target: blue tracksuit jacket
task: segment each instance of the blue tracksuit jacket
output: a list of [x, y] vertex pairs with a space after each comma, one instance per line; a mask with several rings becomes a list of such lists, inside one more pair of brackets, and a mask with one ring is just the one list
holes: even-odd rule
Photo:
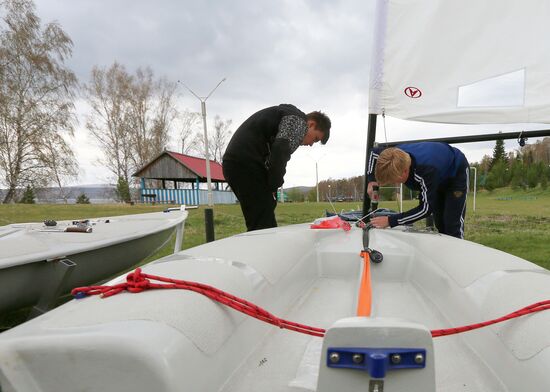
[[[411, 157], [411, 169], [405, 185], [411, 189], [420, 191], [420, 205], [408, 211], [390, 216], [389, 221], [391, 227], [412, 223], [425, 217], [433, 211], [436, 201], [436, 192], [443, 188], [451, 186], [449, 181], [455, 177], [459, 168], [468, 162], [461, 151], [445, 143], [433, 142], [422, 142], [418, 143], [397, 145], [396, 147], [408, 153]], [[376, 181], [374, 173], [379, 154], [384, 148], [373, 148], [370, 154], [367, 172], [369, 182]]]

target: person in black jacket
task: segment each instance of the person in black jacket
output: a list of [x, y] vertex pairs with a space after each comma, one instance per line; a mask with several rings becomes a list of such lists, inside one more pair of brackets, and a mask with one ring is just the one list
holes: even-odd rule
[[261, 110], [251, 116], [238, 128], [230, 141], [223, 157], [223, 173], [226, 180], [239, 200], [248, 231], [273, 227], [277, 226], [274, 212], [277, 202], [275, 197], [278, 188], [283, 184], [286, 167], [291, 155], [301, 145], [312, 145], [320, 140], [323, 145], [329, 140], [331, 123], [329, 118], [324, 113], [316, 111], [307, 115], [291, 104], [282, 104]]

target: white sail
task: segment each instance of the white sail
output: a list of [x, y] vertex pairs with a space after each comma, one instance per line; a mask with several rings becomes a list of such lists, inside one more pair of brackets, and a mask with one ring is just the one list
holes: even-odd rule
[[550, 7], [550, 2], [546, 0], [378, 0], [376, 37], [371, 73], [369, 104], [370, 113], [388, 115], [397, 118], [422, 121], [471, 124], [490, 123], [550, 123], [550, 117]]

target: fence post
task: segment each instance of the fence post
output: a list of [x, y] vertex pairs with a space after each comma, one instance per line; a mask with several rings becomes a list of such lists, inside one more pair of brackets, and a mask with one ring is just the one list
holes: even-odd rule
[[211, 242], [215, 240], [214, 235], [214, 226], [213, 209], [209, 208], [205, 208], [205, 226], [206, 242]]

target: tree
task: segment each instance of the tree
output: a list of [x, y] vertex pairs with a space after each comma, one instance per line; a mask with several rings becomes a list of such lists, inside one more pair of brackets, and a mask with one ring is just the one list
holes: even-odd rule
[[51, 182], [55, 184], [58, 188], [59, 197], [66, 203], [71, 192], [68, 188], [64, 188], [65, 180], [72, 179], [76, 179], [78, 174], [77, 167], [75, 163], [75, 157], [70, 147], [60, 135], [52, 135], [53, 137], [45, 142], [40, 153], [42, 160], [49, 169]]
[[[217, 162], [221, 163], [225, 149], [230, 139], [232, 132], [229, 130], [233, 120], [223, 120], [220, 116], [216, 115], [214, 121], [214, 130], [209, 132], [208, 140], [209, 150], [209, 157]], [[197, 133], [195, 139], [195, 150], [198, 156], [205, 157], [205, 148], [204, 133]]]
[[129, 99], [132, 80], [131, 76], [126, 72], [125, 67], [115, 62], [109, 69], [93, 68], [90, 83], [83, 87], [89, 104], [91, 108], [91, 112], [87, 117], [86, 127], [89, 131], [102, 151], [103, 157], [99, 162], [105, 166], [118, 179], [122, 178], [128, 181], [132, 167], [132, 140], [130, 128], [133, 124], [130, 120], [131, 114]]
[[312, 187], [314, 188], [310, 189], [308, 193], [307, 192], [306, 200], [310, 202], [316, 202], [317, 200], [317, 192], [316, 187]]
[[290, 189], [287, 194], [288, 195], [288, 199], [293, 202], [303, 202], [304, 200], [304, 193], [298, 188], [292, 188], [294, 189]]
[[209, 145], [211, 150], [211, 155], [216, 162], [221, 163], [224, 152], [227, 145], [231, 137], [232, 133], [230, 130], [230, 127], [232, 123], [232, 120], [223, 120], [220, 116], [216, 115], [214, 123], [214, 132], [212, 136], [209, 141]]
[[199, 125], [201, 116], [199, 112], [192, 112], [188, 110], [184, 110], [183, 112], [178, 113], [176, 117], [178, 125], [179, 133], [179, 141], [181, 141], [181, 154], [189, 154], [197, 150], [196, 143], [197, 140], [195, 136], [196, 129]]
[[526, 184], [525, 173], [525, 169], [522, 161], [516, 158], [512, 163], [510, 170], [511, 170], [511, 179], [510, 184], [514, 190], [522, 188], [525, 188]]
[[84, 88], [91, 110], [88, 116], [86, 126], [103, 152], [103, 158], [99, 161], [108, 168], [117, 179], [122, 178], [128, 182], [132, 172], [138, 169], [163, 151], [168, 143], [170, 126], [176, 115], [173, 99], [176, 85], [164, 79], [155, 80], [150, 68], [139, 68], [134, 75], [129, 74], [123, 65], [116, 62], [107, 69], [95, 67], [92, 69], [91, 80]]
[[542, 140], [537, 141], [533, 144], [528, 144], [521, 148], [522, 153], [526, 155], [529, 154], [530, 163], [536, 162], [540, 162], [550, 165], [550, 137], [546, 137]]
[[548, 175], [547, 177], [546, 173], [542, 173], [544, 174], [541, 176], [540, 184], [542, 189], [545, 190], [547, 189], [548, 185]]
[[482, 173], [488, 173], [489, 169], [490, 170], [492, 158], [490, 156], [486, 155], [484, 155], [481, 160], [479, 164], [480, 175]]
[[77, 197], [76, 202], [76, 204], [90, 204], [90, 200], [89, 199], [86, 195], [87, 194], [82, 193]]
[[[28, 184], [47, 185], [53, 177], [60, 177], [67, 173], [75, 173], [77, 164], [72, 152], [63, 136], [72, 136], [75, 121], [73, 99], [77, 81], [74, 73], [65, 66], [65, 62], [72, 54], [72, 41], [59, 25], [50, 23], [42, 27], [40, 20], [37, 16], [31, 0], [5, 0], [0, 4], [3, 16], [1, 21], [0, 42], [0, 181], [8, 187], [3, 202], [13, 202], [17, 187]], [[53, 159], [65, 155], [65, 160]], [[51, 149], [43, 149], [47, 145]]]
[[527, 169], [526, 177], [529, 188], [534, 188], [538, 185], [539, 181], [539, 171], [536, 165], [530, 165]]
[[498, 160], [492, 168], [488, 174], [487, 179], [485, 185], [486, 189], [491, 190], [497, 188], [504, 187], [508, 185], [510, 181], [510, 175], [509, 171], [505, 162]]
[[500, 140], [496, 140], [495, 146], [493, 150], [493, 154], [490, 166], [490, 169], [492, 169], [494, 165], [498, 162], [508, 163], [508, 158], [505, 151], [504, 145], [504, 141], [499, 139]]
[[116, 193], [119, 201], [125, 202], [128, 203], [131, 201], [131, 196], [130, 191], [129, 184], [127, 180], [121, 177], [119, 177], [117, 182]]
[[173, 100], [176, 84], [169, 82], [165, 79], [154, 80], [154, 75], [150, 68], [143, 69], [139, 68], [131, 79], [129, 94], [130, 120], [132, 124], [129, 129], [133, 152], [131, 158], [135, 169], [140, 168], [164, 150], [170, 140], [168, 136], [170, 125], [176, 116]]
[[35, 193], [33, 188], [29, 185], [27, 185], [27, 186], [20, 201], [18, 202], [25, 204], [35, 204]]

